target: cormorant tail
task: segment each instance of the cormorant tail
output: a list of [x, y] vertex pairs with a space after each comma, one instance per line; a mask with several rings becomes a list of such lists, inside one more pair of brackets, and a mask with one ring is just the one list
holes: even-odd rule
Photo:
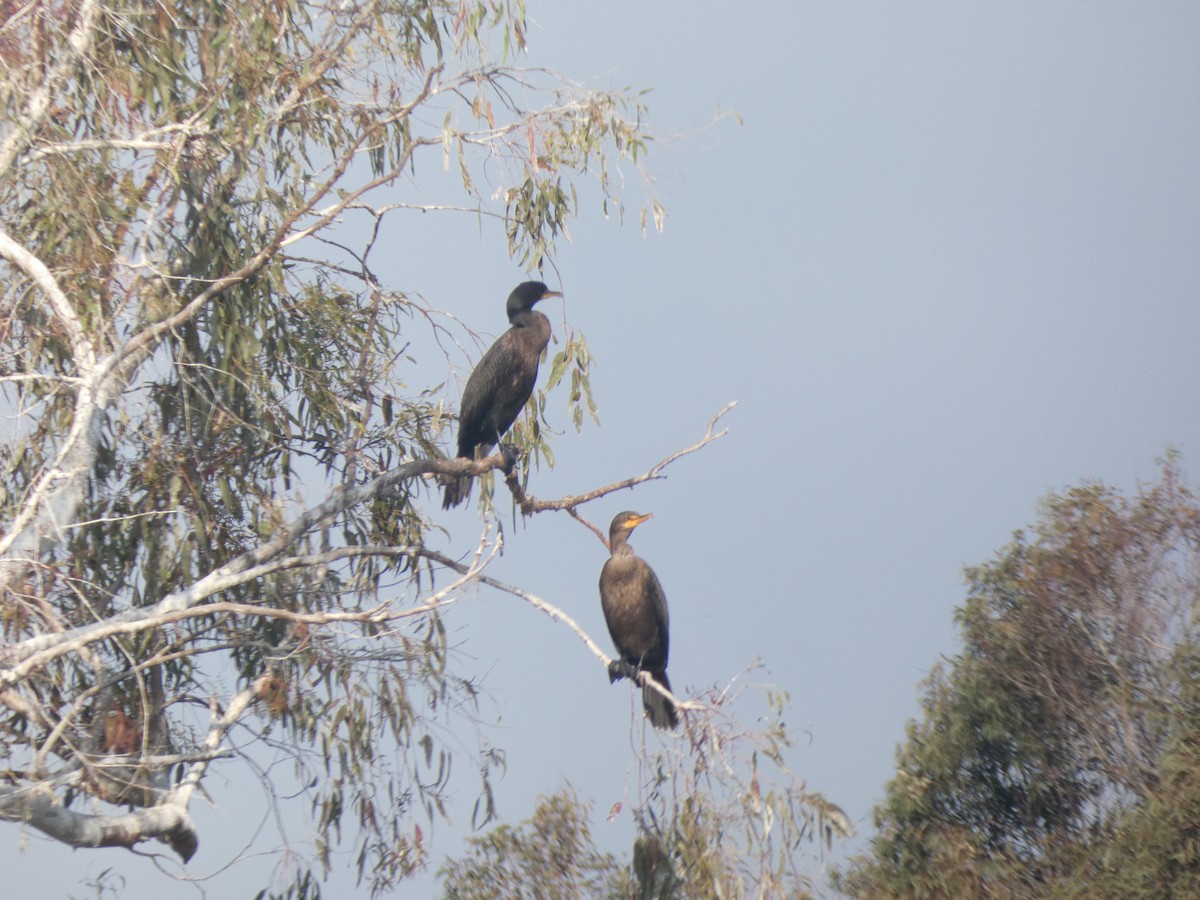
[[443, 509], [448, 509], [456, 507], [469, 497], [472, 480], [472, 476], [457, 476], [447, 481], [444, 490]]
[[[675, 705], [671, 701], [649, 685], [644, 685], [642, 689], [642, 696], [644, 709], [652, 725], [657, 728], [666, 730], [675, 729], [678, 725], [678, 715]], [[644, 670], [669, 691], [672, 690], [665, 669], [661, 670]]]

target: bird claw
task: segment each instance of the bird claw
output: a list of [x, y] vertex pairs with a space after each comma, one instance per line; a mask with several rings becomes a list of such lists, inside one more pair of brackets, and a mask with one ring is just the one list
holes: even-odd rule
[[611, 684], [623, 678], [635, 679], [637, 672], [636, 668], [623, 660], [616, 659], [610, 662], [608, 666], [608, 673]]
[[515, 444], [509, 443], [500, 443], [498, 448], [504, 460], [504, 471], [507, 475], [515, 466], [519, 456], [519, 449]]

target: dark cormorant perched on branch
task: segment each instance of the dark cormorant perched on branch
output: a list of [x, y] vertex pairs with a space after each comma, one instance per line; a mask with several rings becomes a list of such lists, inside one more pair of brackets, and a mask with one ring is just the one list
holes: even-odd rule
[[[635, 554], [627, 539], [639, 524], [651, 518], [651, 514], [640, 514], [627, 511], [616, 515], [610, 526], [610, 557], [603, 566], [599, 583], [602, 608], [608, 628], [620, 658], [609, 666], [610, 682], [625, 677], [635, 678], [638, 671], [645, 671], [667, 690], [672, 690], [667, 676], [669, 615], [665, 594], [657, 577], [649, 565]], [[652, 724], [659, 729], [675, 728], [678, 723], [677, 711], [673, 703], [652, 687], [644, 685], [642, 689], [643, 707]]]
[[[550, 323], [546, 316], [532, 309], [542, 299], [562, 295], [540, 282], [526, 282], [517, 286], [507, 298], [506, 309], [511, 327], [486, 351], [471, 374], [464, 389], [460, 407], [457, 457], [474, 460], [477, 448], [486, 451], [496, 445], [515, 420], [530, 397], [536, 380], [540, 357], [551, 336]], [[460, 476], [449, 481], [445, 486], [443, 508], [448, 509], [458, 505], [469, 496], [472, 476]]]

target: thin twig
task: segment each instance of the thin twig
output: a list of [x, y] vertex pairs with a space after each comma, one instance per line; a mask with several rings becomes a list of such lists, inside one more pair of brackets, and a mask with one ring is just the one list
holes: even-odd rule
[[[520, 598], [552, 619], [564, 624], [580, 638], [601, 663], [606, 671], [613, 659], [607, 655], [587, 632], [568, 614], [547, 600], [518, 587], [480, 573], [475, 580], [488, 586]], [[647, 673], [639, 670], [635, 680], [642, 685], [649, 685], [679, 708], [691, 710], [702, 710], [706, 708], [701, 702], [682, 700], [663, 686]], [[464, 572], [467, 567], [441, 554], [428, 552], [429, 558], [455, 571]]]
[[661, 460], [644, 473], [577, 495], [569, 495], [556, 500], [540, 500], [525, 492], [511, 471], [506, 477], [506, 482], [523, 514], [528, 516], [536, 512], [551, 510], [566, 510], [594, 531], [604, 540], [603, 534], [593, 525], [581, 519], [575, 512], [577, 507], [614, 492], [630, 488], [648, 481], [666, 478], [662, 471], [677, 460], [699, 450], [728, 434], [728, 428], [715, 433], [716, 423], [737, 404], [737, 400], [729, 403], [715, 414], [709, 423], [704, 437], [693, 445], [674, 452]]

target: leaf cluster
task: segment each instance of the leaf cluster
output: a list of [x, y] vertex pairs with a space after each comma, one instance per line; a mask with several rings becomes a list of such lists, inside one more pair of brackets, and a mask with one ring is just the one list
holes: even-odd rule
[[835, 838], [850, 836], [852, 829], [843, 812], [820, 793], [809, 789], [789, 768], [784, 757], [794, 743], [783, 718], [791, 702], [786, 693], [772, 689], [765, 693], [766, 706], [755, 727], [748, 727], [733, 715], [738, 706], [750, 703], [742, 689], [709, 690], [704, 714], [688, 718], [687, 745], [665, 749], [651, 758], [647, 767], [646, 797], [635, 812], [639, 835], [634, 847], [632, 863], [640, 897], [813, 897], [811, 881], [801, 864], [810, 845], [826, 850]]
[[[844, 873], [839, 885], [858, 896], [1075, 896], [1086, 885], [1090, 896], [1171, 895], [1171, 890], [1127, 893], [1116, 884], [1176, 885], [1180, 870], [1192, 879], [1200, 863], [1187, 815], [1200, 798], [1184, 771], [1198, 740], [1196, 661], [1200, 646], [1196, 615], [1200, 589], [1200, 506], [1171, 461], [1158, 481], [1128, 498], [1100, 484], [1085, 484], [1048, 499], [1032, 537], [1022, 533], [992, 562], [968, 570], [969, 596], [957, 616], [963, 637], [963, 652], [934, 671], [924, 692], [921, 720], [910, 724], [886, 798], [875, 814], [879, 832], [870, 854]], [[1141, 868], [1130, 868], [1128, 856], [1141, 859]], [[1166, 846], [1168, 857], [1152, 863]]]
[[[440, 870], [444, 898], [601, 897], [656, 900], [697, 897], [813, 897], [811, 882], [799, 864], [809, 844], [827, 847], [835, 836], [845, 836], [851, 831], [843, 813], [820, 794], [809, 790], [788, 769], [782, 756], [791, 745], [783, 720], [787, 696], [771, 691], [759, 728], [747, 728], [732, 717], [735, 705], [747, 699], [741, 690], [710, 691], [685, 717], [685, 741], [640, 758], [644, 779], [633, 814], [637, 834], [628, 858], [619, 860], [595, 850], [588, 822], [589, 809], [569, 789], [540, 800], [532, 818], [516, 827], [501, 824], [483, 836], [468, 839], [468, 850], [462, 857], [449, 860]], [[610, 819], [621, 811], [618, 803], [610, 814]]]
[[580, 801], [572, 789], [566, 788], [553, 795], [539, 797], [531, 818], [514, 826], [502, 823], [483, 835], [467, 838], [468, 850], [462, 858], [448, 860], [439, 871], [444, 899], [449, 900], [490, 900], [497, 897], [548, 900], [568, 900], [581, 897], [618, 899], [631, 896], [627, 871], [609, 854], [600, 853], [594, 845], [589, 826], [590, 806]]

